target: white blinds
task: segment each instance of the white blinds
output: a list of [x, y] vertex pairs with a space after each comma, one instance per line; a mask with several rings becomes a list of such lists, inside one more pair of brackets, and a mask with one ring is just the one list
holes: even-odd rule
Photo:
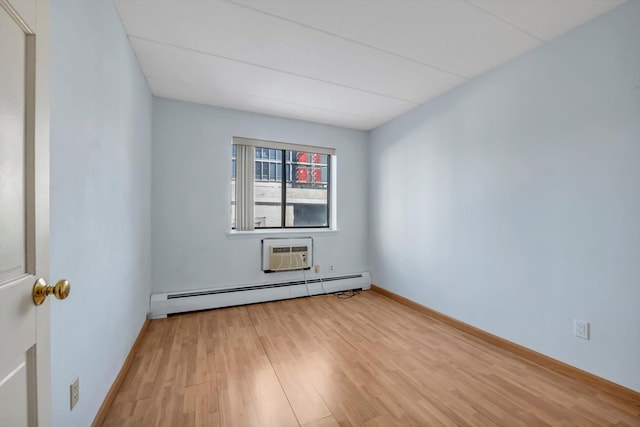
[[255, 147], [250, 145], [244, 145], [236, 144], [236, 151], [236, 230], [243, 231], [253, 231], [255, 226], [254, 221], [254, 193]]

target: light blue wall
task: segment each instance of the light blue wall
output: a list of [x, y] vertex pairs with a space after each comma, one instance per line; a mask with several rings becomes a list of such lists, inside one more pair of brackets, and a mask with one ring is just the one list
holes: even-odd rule
[[[640, 1], [631, 1], [615, 10], [370, 132], [370, 261], [374, 283], [475, 326], [640, 392], [640, 89]], [[592, 337], [589, 341], [573, 337], [573, 318], [590, 320]]]
[[[260, 272], [260, 238], [230, 239], [227, 235], [230, 228], [230, 165], [232, 136], [236, 136], [337, 148], [338, 167], [338, 233], [314, 234], [314, 263], [321, 265], [321, 275], [368, 271], [367, 248], [367, 132], [353, 130], [160, 98], [154, 98], [153, 123], [152, 255], [153, 269], [153, 292], [179, 291], [304, 278], [301, 272], [267, 274]], [[308, 277], [318, 277], [313, 272], [307, 272]], [[329, 265], [334, 265], [334, 272], [329, 271]]]
[[[150, 230], [151, 128], [152, 98], [111, 1], [51, 0], [51, 281], [68, 277], [73, 287], [68, 301], [52, 301], [52, 365], [53, 425], [58, 427], [87, 426], [92, 422], [144, 322], [150, 290]], [[69, 411], [69, 385], [77, 375], [80, 379], [80, 401], [73, 411]]]
[[[338, 151], [339, 233], [316, 235], [316, 260], [325, 275], [330, 264], [336, 274], [372, 269], [377, 284], [481, 328], [640, 391], [640, 262], [640, 167], [640, 108], [639, 1], [630, 3], [369, 133], [151, 97], [111, 1], [52, 0], [51, 163], [51, 281], [66, 276], [74, 286], [69, 300], [52, 304], [52, 330], [54, 427], [87, 425], [92, 421], [145, 319], [152, 273], [155, 292], [262, 282], [271, 278], [259, 272], [259, 239], [229, 239], [229, 145], [232, 135], [337, 147]], [[586, 341], [572, 337], [572, 318], [592, 321], [592, 340]], [[68, 411], [68, 385], [79, 375], [82, 399], [73, 411]]]

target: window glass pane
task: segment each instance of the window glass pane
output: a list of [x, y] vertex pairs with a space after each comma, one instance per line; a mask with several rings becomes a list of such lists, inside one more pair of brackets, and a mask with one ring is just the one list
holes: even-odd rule
[[[281, 182], [275, 180], [277, 167], [282, 165], [275, 162], [260, 162], [262, 165], [260, 174], [263, 179], [254, 183], [254, 204], [255, 228], [278, 228], [282, 227], [282, 186]], [[272, 150], [264, 149], [264, 153], [268, 156], [272, 155], [268, 152], [276, 150]]]
[[[328, 184], [329, 174], [328, 167], [330, 156], [318, 153], [288, 150], [279, 150], [255, 147], [254, 207], [255, 228], [307, 227], [327, 227], [329, 223], [329, 188]], [[238, 163], [236, 157], [237, 147], [232, 144], [231, 187], [231, 227], [235, 228], [235, 212], [236, 208], [235, 179]], [[282, 178], [285, 173], [285, 193], [283, 198], [282, 187]]]
[[285, 227], [291, 227], [328, 226], [328, 186], [322, 182], [322, 174], [326, 167], [314, 166], [314, 163], [319, 163], [322, 158], [322, 154], [306, 152], [287, 151], [287, 158], [293, 159], [287, 171], [286, 194]]

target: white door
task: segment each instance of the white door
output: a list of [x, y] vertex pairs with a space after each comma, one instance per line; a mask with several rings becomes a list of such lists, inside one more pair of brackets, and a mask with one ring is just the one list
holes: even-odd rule
[[48, 277], [49, 193], [49, 171], [48, 26], [48, 0], [0, 0], [0, 427], [47, 426], [51, 424], [49, 325], [49, 299], [37, 308], [33, 301], [32, 290], [37, 277]]

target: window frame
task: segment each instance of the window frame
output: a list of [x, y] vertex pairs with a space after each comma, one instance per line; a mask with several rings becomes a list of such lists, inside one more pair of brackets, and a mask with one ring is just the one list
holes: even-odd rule
[[[335, 183], [336, 177], [334, 169], [336, 158], [336, 153], [334, 148], [310, 146], [278, 142], [233, 137], [231, 162], [232, 174], [231, 179], [235, 179], [234, 169], [236, 158], [232, 155], [235, 151], [235, 145], [241, 144], [254, 146], [256, 150], [275, 150], [275, 159], [272, 159], [269, 151], [264, 159], [265, 151], [260, 151], [260, 158], [255, 154], [254, 159], [254, 167], [258, 161], [260, 165], [260, 178], [256, 180], [256, 174], [254, 171], [254, 187], [257, 182], [276, 182], [281, 185], [280, 200], [280, 226], [255, 226], [254, 230], [237, 230], [235, 218], [230, 218], [231, 233], [247, 233], [247, 234], [278, 231], [289, 232], [301, 230], [336, 231], [335, 225], [334, 200]], [[303, 152], [311, 156], [318, 154], [326, 157], [326, 163], [319, 163], [321, 169], [326, 168], [326, 181], [320, 181], [321, 184], [325, 184], [326, 196], [326, 225], [298, 225], [286, 226], [287, 215], [287, 205], [293, 206], [295, 204], [287, 202], [287, 181], [288, 169], [293, 167], [294, 152]], [[270, 179], [270, 171], [268, 171], [266, 180], [264, 179], [263, 170], [265, 163], [269, 165], [274, 164], [276, 168], [275, 180]], [[313, 169], [313, 161], [302, 162], [311, 172]], [[279, 174], [281, 179], [276, 179]], [[254, 207], [256, 203], [254, 198]]]

